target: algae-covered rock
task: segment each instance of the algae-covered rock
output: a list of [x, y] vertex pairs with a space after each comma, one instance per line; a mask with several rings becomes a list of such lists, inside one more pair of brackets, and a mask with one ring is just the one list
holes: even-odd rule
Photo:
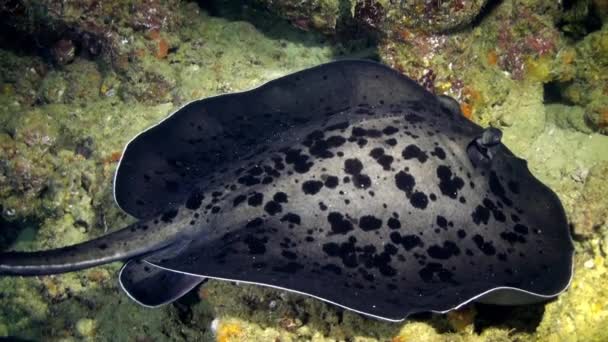
[[446, 1], [429, 2], [427, 1], [400, 1], [393, 4], [388, 1], [379, 1], [387, 4], [387, 14], [391, 29], [398, 27], [405, 27], [419, 31], [433, 32], [435, 33], [458, 29], [461, 29], [468, 25], [479, 15], [487, 0], [450, 0]]
[[578, 199], [579, 205], [575, 207], [571, 218], [574, 228], [576, 234], [587, 238], [593, 236], [598, 228], [608, 226], [608, 162], [604, 161], [597, 164], [590, 169], [586, 178], [584, 187]]
[[596, 239], [589, 244], [591, 250], [578, 255], [573, 279], [569, 290], [554, 301], [546, 305], [543, 319], [538, 328], [536, 336], [538, 341], [547, 341], [600, 342], [608, 340], [608, 332], [605, 328], [608, 317], [608, 283], [606, 279], [608, 275], [608, 264], [604, 254], [600, 250], [600, 242]]
[[278, 15], [291, 21], [293, 25], [305, 30], [314, 29], [326, 33], [334, 33], [340, 16], [341, 2], [336, 0], [307, 0], [295, 2], [288, 0], [256, 0], [256, 2], [262, 4]]
[[585, 118], [585, 109], [579, 106], [571, 106], [560, 104], [551, 104], [546, 106], [547, 120], [555, 123], [559, 127], [563, 129], [572, 129], [584, 133], [592, 133], [593, 131], [589, 126]]
[[310, 0], [297, 2], [281, 0], [256, 0], [256, 2], [265, 6], [274, 13], [289, 20], [295, 26], [305, 30], [313, 29], [328, 34], [334, 34], [347, 29], [351, 24], [363, 28], [370, 28], [385, 33], [404, 27], [418, 31], [436, 33], [463, 28], [471, 23], [485, 5], [486, 0], [455, 0], [430, 2], [426, 1], [398, 1], [376, 0]]
[[561, 84], [559, 88], [563, 97], [575, 104], [585, 108], [585, 118], [589, 126], [595, 130], [605, 134], [608, 133], [608, 74], [605, 69], [608, 69], [608, 25], [603, 25], [599, 31], [592, 32], [576, 44], [576, 58], [573, 63], [575, 67], [574, 74], [569, 82]]

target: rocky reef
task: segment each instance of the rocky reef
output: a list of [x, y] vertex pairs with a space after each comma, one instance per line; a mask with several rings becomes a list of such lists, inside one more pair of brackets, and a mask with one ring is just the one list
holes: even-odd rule
[[527, 161], [532, 173], [557, 192], [567, 212], [576, 242], [575, 273], [570, 289], [553, 301], [522, 307], [496, 307], [476, 303], [446, 315], [421, 314], [399, 324], [375, 321], [303, 296], [255, 286], [209, 281], [175, 303], [154, 311], [137, 306], [122, 293], [115, 281], [119, 263], [64, 275], [30, 278], [0, 278], [0, 336], [37, 340], [150, 341], [210, 340], [227, 341], [536, 341], [607, 341], [608, 313], [608, 83], [608, 6], [600, 0], [550, 1], [511, 0], [497, 1], [472, 0], [436, 1], [328, 0], [285, 1], [281, 0], [183, 2], [175, 0], [77, 1], [18, 0], [0, 2], [0, 154], [0, 247], [29, 250], [63, 246], [91, 239], [133, 221], [112, 202], [112, 177], [124, 144], [141, 130], [153, 124], [188, 101], [217, 94], [248, 89], [282, 75], [337, 58], [362, 57], [378, 59], [417, 80], [429, 90], [456, 98], [465, 116], [483, 126], [491, 125], [503, 129], [505, 145]]

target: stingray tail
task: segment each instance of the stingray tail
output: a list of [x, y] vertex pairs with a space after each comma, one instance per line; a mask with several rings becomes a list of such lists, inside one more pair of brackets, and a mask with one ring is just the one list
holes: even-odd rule
[[154, 238], [152, 237], [165, 234], [137, 234], [138, 223], [90, 241], [74, 245], [55, 249], [33, 252], [8, 252], [0, 253], [0, 275], [13, 275], [30, 276], [55, 274], [79, 270], [147, 254], [164, 248], [172, 243], [171, 239]]

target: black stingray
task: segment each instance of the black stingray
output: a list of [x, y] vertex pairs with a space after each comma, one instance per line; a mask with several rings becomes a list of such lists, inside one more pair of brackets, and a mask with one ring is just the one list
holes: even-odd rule
[[493, 128], [484, 129], [464, 118], [453, 99], [435, 96], [392, 69], [369, 61], [338, 61], [279, 78], [253, 90], [195, 101], [185, 106], [154, 127], [142, 132], [127, 145], [115, 177], [115, 199], [122, 209], [141, 220], [121, 230], [82, 244], [35, 253], [11, 252], [0, 254], [0, 273], [16, 275], [34, 275], [67, 272], [118, 260], [128, 260], [119, 277], [124, 290], [141, 305], [156, 306], [175, 300], [207, 278], [232, 280], [263, 285], [305, 294], [370, 316], [397, 321], [412, 313], [424, 311], [446, 312], [474, 300], [503, 304], [524, 304], [555, 296], [567, 287], [571, 278], [573, 247], [564, 211], [556, 195], [530, 174], [525, 161], [516, 157], [500, 142], [501, 132]]

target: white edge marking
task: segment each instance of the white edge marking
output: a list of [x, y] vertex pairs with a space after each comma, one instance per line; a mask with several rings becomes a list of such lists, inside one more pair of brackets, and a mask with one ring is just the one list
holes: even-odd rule
[[507, 290], [530, 295], [543, 299], [550, 299], [557, 296], [569, 288], [573, 277], [574, 263], [571, 264], [571, 271], [569, 280], [566, 286], [561, 290], [555, 294], [545, 295], [535, 293], [517, 288], [505, 286], [492, 288], [478, 295], [472, 297], [462, 302], [455, 306], [445, 310], [427, 310], [408, 313], [401, 319], [393, 319], [372, 314], [355, 309], [312, 294], [269, 284], [226, 278], [194, 274], [186, 272], [171, 269], [157, 265], [144, 259], [143, 261], [155, 267], [169, 271], [197, 277], [207, 278], [211, 279], [257, 285], [276, 289], [311, 297], [316, 299], [357, 313], [363, 315], [390, 322], [402, 322], [411, 314], [421, 312], [431, 312], [440, 314], [444, 314], [450, 311], [456, 310], [483, 296], [499, 290]]
[[[131, 294], [126, 288], [122, 282], [121, 278], [124, 270], [129, 263], [134, 260], [130, 260], [122, 266], [119, 272], [118, 278], [118, 282], [120, 287], [127, 296], [132, 300], [141, 306], [153, 309], [158, 308], [165, 305], [173, 302], [186, 294], [203, 281], [206, 277], [195, 275], [189, 275], [195, 277], [200, 278], [200, 282], [186, 289], [170, 300], [168, 300], [157, 305], [148, 305], [141, 302], [137, 299], [131, 295]], [[184, 273], [169, 270], [158, 267], [155, 265], [148, 263], [154, 267], [159, 268], [165, 271], [170, 271], [170, 272], [183, 274]]]

